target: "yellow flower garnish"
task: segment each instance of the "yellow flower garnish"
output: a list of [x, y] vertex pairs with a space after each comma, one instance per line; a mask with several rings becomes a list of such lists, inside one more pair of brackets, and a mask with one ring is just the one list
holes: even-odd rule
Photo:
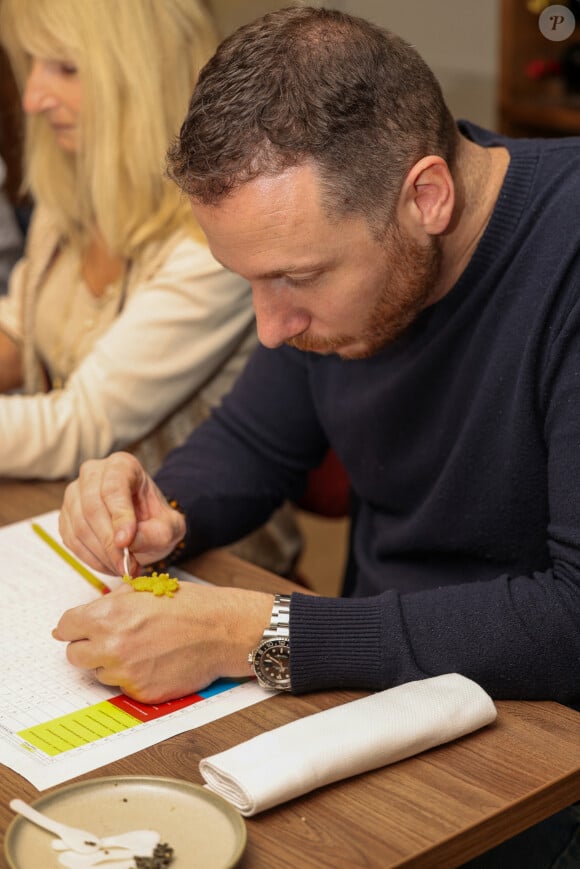
[[166, 573], [160, 574], [153, 572], [151, 576], [140, 576], [132, 578], [126, 575], [123, 576], [123, 581], [131, 585], [137, 591], [146, 591], [151, 592], [156, 596], [163, 596], [174, 597], [174, 592], [179, 589], [179, 580], [176, 578], [172, 578]]

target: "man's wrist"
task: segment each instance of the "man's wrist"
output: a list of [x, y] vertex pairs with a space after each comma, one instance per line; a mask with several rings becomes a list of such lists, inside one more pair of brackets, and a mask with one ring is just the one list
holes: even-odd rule
[[263, 632], [261, 639], [248, 655], [248, 662], [261, 687], [268, 690], [281, 691], [291, 691], [290, 666], [290, 595], [275, 594], [269, 623]]
[[179, 536], [179, 540], [172, 550], [165, 556], [149, 567], [158, 572], [163, 571], [183, 558], [187, 547], [187, 542], [188, 532], [186, 516], [184, 511], [177, 500], [173, 498], [168, 498], [167, 503], [175, 512], [175, 519], [179, 524], [180, 528], [178, 532]]
[[223, 675], [234, 677], [248, 677], [252, 671], [248, 664], [248, 656], [252, 649], [260, 642], [264, 631], [269, 625], [274, 598], [273, 594], [245, 589], [227, 588], [214, 589], [225, 598], [221, 606], [223, 617], [223, 632], [221, 643], [223, 652], [222, 667]]

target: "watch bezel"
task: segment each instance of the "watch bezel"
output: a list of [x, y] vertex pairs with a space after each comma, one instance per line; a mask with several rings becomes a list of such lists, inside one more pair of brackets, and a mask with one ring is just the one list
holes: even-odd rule
[[[272, 688], [278, 690], [290, 690], [291, 686], [289, 667], [290, 639], [286, 637], [274, 637], [263, 639], [252, 654], [252, 665], [256, 676], [261, 686]], [[266, 653], [272, 651], [273, 648], [283, 648], [287, 651], [285, 656], [288, 660], [287, 676], [278, 680], [265, 673], [262, 667], [262, 659]]]

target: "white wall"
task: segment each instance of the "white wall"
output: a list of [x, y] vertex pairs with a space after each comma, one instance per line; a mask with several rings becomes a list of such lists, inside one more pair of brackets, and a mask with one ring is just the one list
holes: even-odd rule
[[496, 105], [499, 51], [499, 0], [336, 0], [336, 2], [324, 4], [364, 17], [392, 30], [414, 45], [438, 77], [448, 103], [455, 116], [469, 119], [488, 127], [496, 126]]
[[[284, 2], [280, 0], [208, 0], [210, 6], [214, 11], [222, 33], [226, 34], [245, 23], [250, 21], [272, 10], [286, 6], [293, 5], [293, 0], [288, 0]], [[318, 0], [310, 0], [302, 5], [318, 6], [326, 5]]]
[[243, 0], [210, 0], [209, 4], [214, 11], [221, 33], [225, 35], [241, 25], [273, 9], [288, 5], [282, 2], [274, 2], [274, 0]]
[[[467, 118], [488, 127], [496, 126], [496, 99], [499, 46], [499, 0], [336, 0], [326, 3], [311, 3], [340, 9], [364, 17], [392, 30], [413, 44], [432, 68], [439, 80], [450, 108], [455, 116]], [[270, 10], [288, 4], [267, 0], [211, 0], [223, 33]]]

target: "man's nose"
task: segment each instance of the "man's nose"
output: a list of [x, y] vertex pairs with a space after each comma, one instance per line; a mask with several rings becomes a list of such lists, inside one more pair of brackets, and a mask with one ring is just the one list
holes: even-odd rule
[[29, 114], [37, 114], [57, 106], [57, 99], [51, 88], [47, 72], [42, 62], [35, 58], [32, 63], [27, 80], [23, 97], [23, 107], [25, 112]]
[[295, 308], [287, 297], [276, 289], [265, 287], [258, 288], [253, 286], [253, 303], [256, 316], [258, 336], [261, 343], [266, 347], [272, 349], [301, 334], [307, 329], [310, 323], [310, 317], [306, 312]]

